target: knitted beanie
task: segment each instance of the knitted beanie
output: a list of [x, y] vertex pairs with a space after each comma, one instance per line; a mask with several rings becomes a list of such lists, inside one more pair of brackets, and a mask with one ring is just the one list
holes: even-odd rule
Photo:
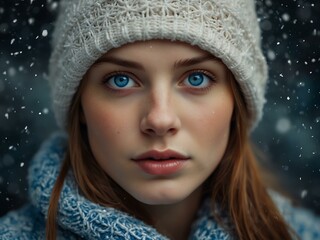
[[250, 114], [250, 127], [254, 128], [262, 116], [267, 75], [267, 65], [260, 46], [260, 31], [255, 9], [254, 0], [61, 0], [59, 13], [52, 39], [52, 54], [50, 60], [48, 79], [52, 88], [53, 106], [57, 122], [60, 127], [65, 128], [67, 113], [73, 96], [77, 90], [80, 82], [86, 72], [94, 62], [112, 48], [117, 48], [128, 43], [156, 39], [167, 39], [173, 41], [180, 41], [195, 45], [221, 59], [233, 74], [239, 85], [246, 102], [246, 106]]

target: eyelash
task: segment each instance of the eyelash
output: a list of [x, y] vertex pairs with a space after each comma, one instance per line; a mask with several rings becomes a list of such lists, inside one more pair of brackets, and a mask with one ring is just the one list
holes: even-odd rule
[[[206, 70], [191, 70], [193, 71], [189, 71], [183, 75], [182, 79], [183, 79], [179, 84], [185, 80], [189, 76], [194, 73], [201, 73], [205, 75], [211, 82], [208, 86], [204, 87], [198, 87], [186, 86], [190, 91], [199, 92], [205, 92], [209, 90], [215, 83], [216, 81], [216, 77], [208, 71]], [[116, 76], [119, 75], [123, 75], [127, 76], [137, 83], [138, 86], [140, 86], [139, 81], [135, 80], [138, 78], [131, 73], [119, 71], [117, 71], [106, 75], [103, 79], [102, 84], [108, 86], [106, 87], [109, 91], [116, 92], [122, 92], [125, 90], [129, 90], [127, 89], [120, 89], [122, 88], [117, 89], [110, 86], [107, 85], [109, 85], [108, 82], [111, 78]]]
[[213, 74], [206, 70], [200, 70], [196, 69], [198, 70], [193, 70], [188, 72], [183, 76], [183, 80], [187, 78], [189, 76], [194, 73], [201, 73], [203, 74], [209, 79], [210, 83], [208, 86], [204, 87], [198, 87], [200, 88], [194, 87], [186, 87], [188, 88], [192, 91], [201, 92], [205, 92], [209, 90], [216, 82], [216, 78]]
[[[137, 78], [132, 74], [127, 72], [117, 71], [106, 75], [103, 79], [102, 84], [106, 86], [107, 86], [106, 89], [113, 92], [122, 92], [125, 90], [120, 88], [119, 89], [113, 88], [110, 86], [109, 86], [108, 82], [111, 78], [116, 76], [118, 75], [122, 75], [127, 76], [133, 80], [136, 82], [134, 83], [138, 83]], [[136, 85], [141, 85], [139, 84], [138, 84]]]

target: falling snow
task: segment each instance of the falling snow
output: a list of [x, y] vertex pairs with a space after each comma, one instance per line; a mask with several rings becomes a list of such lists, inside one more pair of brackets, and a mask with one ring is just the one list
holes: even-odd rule
[[[265, 0], [257, 2], [259, 22], [262, 30], [262, 47], [269, 66], [269, 77], [267, 97], [263, 119], [252, 135], [253, 141], [270, 158], [270, 162], [281, 172], [285, 182], [290, 182], [286, 189], [301, 200], [306, 206], [320, 213], [319, 183], [320, 179], [320, 80], [320, 23], [319, 14], [320, 4], [316, 1], [287, 1], [285, 5], [282, 1]], [[41, 1], [29, 0], [31, 1], [4, 1], [4, 6], [0, 6], [0, 143], [0, 203], [4, 210], [17, 206], [19, 199], [25, 199], [27, 186], [25, 178], [29, 162], [41, 143], [56, 127], [50, 101], [50, 91], [46, 78], [51, 36], [53, 32], [53, 24], [60, 1], [51, 0]]]
[[287, 13], [283, 13], [282, 18], [285, 22], [288, 22], [290, 19], [290, 15]]
[[304, 190], [301, 191], [301, 198], [305, 198], [307, 196], [308, 192], [308, 191], [304, 189]]
[[285, 118], [282, 118], [278, 120], [276, 124], [276, 129], [279, 133], [283, 134], [288, 132], [291, 128], [291, 123], [289, 119]]
[[48, 31], [47, 30], [43, 30], [42, 32], [42, 36], [45, 37], [49, 36], [48, 35]]

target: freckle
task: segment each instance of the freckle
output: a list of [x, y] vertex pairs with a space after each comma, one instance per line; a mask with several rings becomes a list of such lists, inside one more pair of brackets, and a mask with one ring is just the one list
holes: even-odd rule
[[117, 134], [120, 135], [120, 131], [117, 131]]

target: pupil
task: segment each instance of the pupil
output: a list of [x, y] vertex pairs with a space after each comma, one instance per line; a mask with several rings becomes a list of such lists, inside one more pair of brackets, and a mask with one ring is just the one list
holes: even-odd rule
[[119, 87], [123, 87], [127, 85], [129, 81], [128, 77], [124, 76], [116, 76], [114, 82], [115, 80], [115, 84]]
[[191, 74], [189, 78], [189, 83], [194, 86], [199, 86], [203, 81], [203, 76], [201, 74], [197, 73], [193, 74]]

